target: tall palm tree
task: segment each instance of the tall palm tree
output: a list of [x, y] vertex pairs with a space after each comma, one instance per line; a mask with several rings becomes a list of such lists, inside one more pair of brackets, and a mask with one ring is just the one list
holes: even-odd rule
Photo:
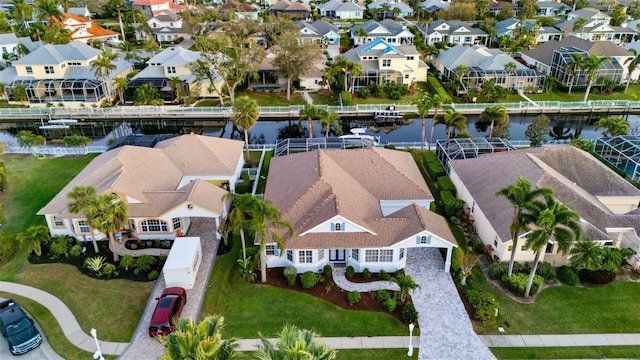
[[107, 98], [110, 103], [111, 100], [111, 85], [109, 79], [112, 72], [117, 69], [117, 67], [114, 62], [118, 58], [118, 54], [114, 53], [111, 48], [106, 48], [91, 63], [91, 67], [96, 77], [102, 78], [103, 82], [106, 87], [106, 92]]
[[16, 238], [23, 247], [26, 247], [26, 249], [29, 253], [32, 251], [39, 257], [42, 253], [41, 245], [50, 241], [51, 239], [48, 226], [42, 225], [33, 225], [23, 232], [17, 234]]
[[479, 118], [480, 121], [490, 121], [490, 127], [489, 138], [491, 138], [493, 134], [493, 131], [495, 123], [498, 123], [499, 126], [509, 121], [509, 116], [505, 107], [503, 106], [491, 106], [486, 108], [481, 114]]
[[60, 21], [63, 19], [64, 15], [60, 10], [58, 6], [58, 2], [55, 0], [38, 0], [36, 3], [36, 8], [38, 13], [37, 18], [39, 22], [46, 20], [52, 21], [53, 19]]
[[[426, 119], [428, 116], [430, 109], [433, 107], [432, 98], [426, 95], [419, 99], [414, 102], [418, 109], [418, 115], [421, 119], [421, 129], [420, 146], [421, 150], [424, 150], [424, 146], [426, 133]], [[428, 145], [431, 146], [431, 143]]]
[[518, 248], [518, 242], [520, 234], [528, 229], [528, 225], [532, 220], [530, 215], [534, 205], [534, 201], [543, 197], [552, 195], [552, 190], [545, 188], [532, 189], [529, 181], [523, 177], [518, 177], [515, 184], [510, 185], [497, 191], [495, 196], [504, 196], [513, 206], [512, 222], [510, 227], [510, 231], [512, 238], [512, 247], [508, 272], [509, 277], [512, 274], [515, 255]]
[[571, 80], [569, 84], [569, 88], [568, 93], [571, 94], [572, 87], [576, 80], [577, 76], [581, 69], [581, 65], [584, 58], [584, 54], [580, 53], [571, 53], [571, 61], [567, 63], [566, 67], [567, 73], [571, 74]]
[[140, 59], [140, 57], [138, 54], [138, 49], [133, 47], [133, 45], [128, 41], [123, 41], [118, 45], [118, 49], [124, 54], [124, 59], [127, 61], [136, 61]]
[[586, 71], [588, 75], [588, 85], [584, 95], [583, 102], [587, 101], [592, 86], [596, 78], [596, 75], [599, 69], [605, 61], [609, 60], [607, 57], [600, 57], [594, 54], [589, 55], [591, 56], [586, 57], [581, 65], [582, 69]]
[[628, 71], [628, 77], [625, 88], [625, 93], [627, 92], [631, 79], [631, 75], [636, 69], [640, 63], [640, 56], [636, 50], [635, 49], [631, 49], [629, 50], [633, 53], [633, 57], [626, 59], [624, 63], [627, 67]]
[[510, 78], [512, 73], [517, 69], [517, 65], [513, 62], [510, 62], [504, 65], [504, 69], [507, 74], [507, 87], [509, 88], [513, 88], [513, 87], [510, 82]]
[[121, 32], [122, 40], [125, 41], [127, 40], [125, 35], [123, 22], [122, 20], [123, 16], [123, 12], [126, 8], [126, 4], [124, 0], [108, 0], [108, 4], [110, 8], [115, 10], [118, 19], [119, 25]]
[[164, 348], [166, 352], [158, 359], [163, 360], [204, 359], [226, 360], [237, 358], [237, 349], [239, 345], [236, 338], [222, 339], [222, 331], [224, 327], [224, 317], [217, 315], [210, 315], [198, 322], [190, 318], [182, 318], [177, 320], [175, 324], [175, 330], [167, 336], [158, 337], [157, 339]]
[[114, 235], [118, 231], [127, 223], [128, 217], [128, 208], [126, 203], [119, 198], [116, 194], [111, 193], [109, 194], [98, 194], [95, 198], [89, 205], [85, 211], [87, 217], [91, 219], [91, 225], [97, 230], [107, 235], [109, 240], [109, 247], [113, 254], [114, 261], [119, 261], [119, 256], [117, 252], [118, 247], [118, 243]]
[[75, 186], [67, 195], [70, 201], [67, 205], [67, 210], [73, 214], [82, 213], [85, 215], [90, 232], [94, 250], [97, 254], [99, 251], [98, 246], [93, 232], [92, 221], [87, 214], [87, 210], [90, 204], [94, 202], [97, 195], [96, 189], [90, 186]]
[[252, 195], [248, 193], [244, 194], [238, 194], [229, 192], [222, 197], [223, 201], [231, 201], [231, 208], [228, 215], [228, 219], [231, 223], [231, 229], [232, 231], [240, 234], [242, 247], [243, 260], [246, 261], [246, 252], [245, 229], [245, 221], [251, 217], [251, 212], [254, 208], [256, 198]]
[[173, 90], [175, 98], [175, 102], [179, 104], [180, 104], [184, 97], [184, 83], [180, 77], [175, 76], [170, 78], [169, 79], [169, 85]]
[[432, 119], [429, 140], [429, 146], [431, 147], [433, 140], [434, 131], [436, 123], [435, 119], [438, 115], [439, 109], [443, 107], [443, 100], [441, 95], [439, 94], [433, 94], [430, 99], [431, 105], [431, 106], [434, 110], [434, 114]]
[[571, 256], [570, 257], [571, 266], [578, 270], [585, 269], [593, 271], [597, 269], [602, 263], [603, 258], [602, 247], [597, 243], [589, 239], [582, 239], [573, 246], [570, 251]]
[[26, 24], [27, 22], [32, 20], [33, 9], [32, 5], [25, 2], [25, 0], [14, 0], [13, 3], [14, 6], [13, 17], [16, 22], [20, 24], [23, 29], [27, 27]]
[[339, 119], [339, 114], [332, 110], [328, 110], [326, 111], [322, 111], [320, 118], [320, 123], [325, 131], [325, 137], [329, 136], [330, 129], [333, 127], [337, 132], [339, 136], [342, 132], [341, 130], [338, 126], [337, 120]]
[[574, 240], [579, 237], [581, 233], [581, 229], [579, 224], [580, 216], [571, 210], [565, 205], [560, 203], [553, 196], [547, 196], [543, 202], [537, 202], [534, 209], [535, 220], [533, 224], [533, 229], [529, 234], [525, 244], [527, 249], [532, 249], [535, 255], [525, 293], [525, 298], [529, 297], [531, 288], [541, 254], [544, 250], [552, 237], [558, 246], [558, 251], [563, 254], [569, 250]]
[[118, 93], [119, 100], [122, 105], [126, 104], [125, 103], [125, 92], [128, 87], [128, 82], [126, 78], [122, 77], [118, 77], [113, 80], [113, 84], [115, 88]]
[[306, 103], [300, 111], [300, 117], [306, 117], [307, 121], [308, 138], [313, 138], [314, 129], [313, 128], [313, 119], [320, 117], [321, 112], [319, 108], [312, 104]]
[[467, 127], [466, 124], [467, 118], [461, 113], [453, 109], [448, 109], [444, 114], [438, 115], [435, 119], [435, 124], [441, 124], [445, 125], [447, 135], [447, 139], [450, 139], [452, 135], [452, 130], [455, 129], [461, 132], [465, 131]]
[[244, 134], [245, 145], [247, 160], [249, 157], [249, 143], [248, 132], [255, 124], [259, 118], [259, 108], [257, 102], [247, 96], [238, 97], [233, 105], [233, 118], [232, 120], [235, 125], [243, 128]]
[[297, 359], [332, 360], [336, 359], [336, 351], [332, 349], [327, 345], [316, 340], [319, 335], [309, 330], [297, 328], [295, 325], [285, 325], [283, 329], [279, 332], [275, 344], [261, 335], [261, 341], [257, 345], [257, 350], [254, 354], [254, 357], [259, 360], [290, 360]]
[[358, 76], [362, 75], [362, 67], [360, 63], [352, 62], [354, 61], [349, 61], [347, 69], [351, 77], [351, 85], [350, 90], [352, 94], [354, 91], [355, 84], [355, 80]]
[[388, 3], [386, 2], [381, 5], [381, 8], [383, 12], [383, 20], [386, 19], [386, 15], [391, 9], [391, 5]]

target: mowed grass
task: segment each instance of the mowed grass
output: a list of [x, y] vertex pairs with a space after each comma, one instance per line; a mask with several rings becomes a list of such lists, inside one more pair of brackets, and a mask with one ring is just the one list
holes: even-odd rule
[[408, 348], [392, 349], [344, 349], [338, 350], [336, 360], [355, 360], [359, 359], [374, 360], [382, 360], [405, 359], [417, 359], [419, 351], [418, 347], [414, 347], [414, 351], [411, 357], [407, 356]]
[[273, 337], [286, 324], [292, 324], [315, 331], [323, 336], [366, 336], [403, 335], [407, 333], [406, 326], [390, 314], [376, 312], [344, 310], [330, 303], [312, 296], [293, 291], [255, 283], [249, 283], [240, 279], [236, 262], [240, 252], [239, 240], [236, 240], [233, 250], [227, 254], [217, 257], [206, 292], [200, 318], [210, 314], [219, 314], [225, 317], [224, 337], [255, 338], [261, 333], [268, 337]]
[[255, 92], [237, 93], [236, 98], [245, 95], [257, 102], [259, 106], [277, 106], [300, 105], [304, 105], [306, 102], [303, 97], [302, 94], [293, 92], [293, 89], [291, 92], [291, 100], [287, 102], [286, 96], [286, 92]]
[[624, 358], [629, 359], [638, 358], [640, 351], [640, 346], [601, 346], [597, 347], [557, 347], [535, 348], [491, 348], [491, 350], [496, 357], [500, 359], [602, 359], [607, 358], [611, 359], [618, 358]]

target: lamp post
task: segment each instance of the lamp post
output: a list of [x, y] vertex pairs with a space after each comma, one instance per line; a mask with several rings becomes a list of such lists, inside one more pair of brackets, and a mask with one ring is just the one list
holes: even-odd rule
[[94, 339], [96, 344], [97, 349], [94, 353], [93, 355], [93, 359], [98, 360], [104, 360], [104, 358], [101, 352], [101, 351], [97, 337], [97, 332], [95, 328], [92, 328], [90, 332]]
[[414, 325], [415, 324], [411, 323], [408, 325], [409, 329], [409, 344], [408, 349], [407, 356], [411, 357], [413, 354], [412, 336], [413, 328], [414, 330]]

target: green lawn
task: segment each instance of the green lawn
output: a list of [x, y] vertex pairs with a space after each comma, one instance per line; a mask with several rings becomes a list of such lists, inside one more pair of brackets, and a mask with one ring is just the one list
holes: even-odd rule
[[237, 239], [233, 249], [230, 253], [217, 257], [206, 292], [200, 317], [210, 314], [222, 314], [225, 318], [224, 337], [233, 336], [241, 338], [256, 338], [259, 332], [269, 337], [273, 336], [286, 324], [294, 324], [302, 328], [310, 329], [324, 336], [360, 336], [403, 335], [407, 333], [406, 326], [390, 314], [376, 312], [343, 310], [330, 303], [309, 295], [265, 285], [248, 283], [239, 278], [236, 262], [240, 252], [240, 245]]
[[399, 349], [362, 349], [364, 350], [356, 349], [350, 349], [338, 350], [336, 360], [354, 360], [358, 359], [377, 360], [406, 359], [417, 359], [419, 350], [416, 346], [414, 349], [413, 356], [407, 356], [407, 348]]
[[286, 101], [286, 92], [259, 92], [237, 93], [236, 98], [243, 95], [246, 95], [253, 99], [257, 102], [259, 106], [277, 106], [300, 105], [304, 105], [306, 102], [303, 97], [300, 93], [296, 93], [292, 91], [291, 94], [291, 101]]
[[558, 347], [536, 348], [492, 348], [491, 351], [500, 359], [588, 359], [619, 358], [637, 358], [640, 353], [640, 346], [601, 346], [599, 347]]
[[426, 90], [426, 82], [418, 82], [415, 87], [415, 91], [412, 95], [408, 95], [398, 100], [394, 100], [385, 98], [381, 98], [371, 97], [365, 99], [354, 96], [353, 100], [354, 104], [411, 104], [415, 101], [421, 98], [424, 94]]

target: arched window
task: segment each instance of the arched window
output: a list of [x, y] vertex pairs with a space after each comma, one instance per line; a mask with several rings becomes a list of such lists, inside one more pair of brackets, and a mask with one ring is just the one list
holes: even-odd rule
[[168, 231], [167, 224], [165, 221], [158, 219], [148, 219], [150, 220], [145, 220], [141, 222], [141, 231], [144, 232], [166, 232]]
[[335, 231], [339, 231], [343, 230], [341, 228], [341, 223], [335, 223]]

